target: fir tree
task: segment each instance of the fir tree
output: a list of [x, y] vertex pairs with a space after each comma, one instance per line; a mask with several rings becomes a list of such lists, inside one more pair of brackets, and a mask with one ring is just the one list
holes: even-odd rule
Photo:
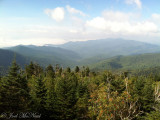
[[46, 69], [45, 72], [46, 70], [46, 76], [49, 77], [54, 78], [55, 76], [55, 72], [52, 66], [53, 65], [49, 65]]
[[77, 74], [80, 70], [78, 66], [76, 66], [75, 71]]
[[89, 76], [90, 71], [89, 67], [86, 67], [85, 72], [86, 76]]
[[67, 67], [66, 72], [70, 73], [71, 71], [70, 67]]
[[16, 61], [13, 61], [12, 66], [10, 68], [8, 75], [2, 79], [1, 92], [1, 99], [0, 101], [3, 102], [2, 106], [4, 110], [3, 112], [7, 111], [8, 112], [21, 112], [26, 111], [28, 106], [29, 100], [29, 93], [27, 85], [27, 81], [26, 81], [25, 77], [22, 76], [19, 72], [20, 68], [19, 67], [16, 63]]
[[59, 119], [74, 119], [75, 117], [75, 107], [77, 99], [76, 93], [77, 89], [77, 78], [74, 74], [70, 73], [65, 73], [65, 74], [62, 79], [62, 76], [60, 79], [56, 80], [55, 91], [56, 89], [57, 101], [59, 106], [59, 110], [60, 116], [59, 114]]
[[35, 93], [36, 97], [35, 101], [37, 105], [36, 108], [36, 112], [40, 113], [42, 117], [42, 118], [47, 117], [47, 114], [45, 106], [46, 106], [46, 101], [47, 89], [46, 88], [42, 77], [38, 78], [36, 78]]

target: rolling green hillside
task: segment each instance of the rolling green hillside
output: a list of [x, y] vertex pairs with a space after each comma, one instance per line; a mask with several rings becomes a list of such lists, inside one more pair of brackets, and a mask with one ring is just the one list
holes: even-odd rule
[[56, 47], [42, 46], [24, 46], [18, 45], [20, 46], [17, 46], [9, 48], [9, 50], [13, 51], [22, 55], [28, 58], [33, 61], [37, 62], [43, 66], [45, 66], [49, 64], [54, 64], [52, 65], [58, 64], [62, 65], [64, 67], [69, 66], [73, 66], [76, 61], [77, 60], [81, 57], [80, 56], [74, 52], [73, 52], [69, 50], [64, 49]]
[[23, 67], [24, 67], [24, 65], [29, 63], [30, 60], [23, 56], [17, 53], [7, 50], [0, 49], [0, 69], [1, 73], [0, 74], [2, 74], [6, 73], [6, 72], [8, 68], [11, 64], [14, 59], [16, 59], [17, 63]]
[[21, 55], [17, 53], [7, 50], [0, 49], [0, 66], [10, 66], [12, 62], [14, 59], [15, 57], [17, 62], [17, 63], [21, 65], [22, 66], [25, 64], [27, 64], [29, 59], [28, 59]]
[[135, 70], [142, 69], [151, 68], [160, 66], [160, 53], [149, 53], [147, 54], [136, 55], [128, 56], [118, 56], [102, 61], [95, 64], [90, 65], [90, 67], [94, 70], [106, 70], [104, 69], [116, 70], [120, 69], [121, 70], [133, 70], [137, 69]]

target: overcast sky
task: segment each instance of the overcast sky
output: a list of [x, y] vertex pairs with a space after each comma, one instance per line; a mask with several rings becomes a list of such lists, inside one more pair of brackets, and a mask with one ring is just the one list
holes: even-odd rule
[[21, 44], [27, 45], [30, 44], [36, 45], [53, 44], [61, 44], [70, 41], [80, 41], [96, 39], [113, 38], [120, 38], [129, 39], [147, 42], [154, 43], [160, 43], [160, 0], [0, 0], [0, 47], [11, 46]]

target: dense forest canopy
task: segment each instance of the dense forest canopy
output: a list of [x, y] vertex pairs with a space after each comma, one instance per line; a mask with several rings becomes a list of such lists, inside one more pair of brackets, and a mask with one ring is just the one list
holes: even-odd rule
[[[147, 77], [143, 75], [135, 76], [137, 75], [131, 75], [126, 72], [113, 73], [108, 71], [100, 72], [94, 72], [90, 71], [89, 67], [81, 67], [76, 66], [74, 70], [68, 67], [64, 69], [57, 64], [56, 66], [49, 65], [44, 69], [38, 64], [31, 62], [22, 69], [14, 60], [11, 66], [7, 75], [0, 77], [0, 117], [6, 119], [13, 116], [9, 114], [14, 112], [14, 119], [25, 117], [35, 118], [39, 116], [39, 119], [47, 119], [68, 120], [75, 119], [80, 120], [89, 119], [94, 120], [98, 119], [103, 120], [158, 120], [160, 119], [160, 80], [158, 75], [147, 75]], [[22, 115], [22, 113], [26, 113], [26, 116]]]

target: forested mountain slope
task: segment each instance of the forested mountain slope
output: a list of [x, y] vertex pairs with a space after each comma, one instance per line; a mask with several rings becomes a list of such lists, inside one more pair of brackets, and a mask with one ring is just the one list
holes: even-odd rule
[[29, 63], [30, 60], [23, 56], [19, 54], [8, 50], [0, 49], [0, 67], [1, 73], [0, 74], [4, 74], [7, 70], [8, 68], [11, 64], [14, 59], [16, 59], [17, 63], [23, 67], [24, 67], [24, 65]]
[[128, 70], [143, 69], [153, 67], [151, 68], [155, 67], [160, 66], [160, 53], [149, 53], [145, 54], [138, 55], [126, 56], [117, 56], [100, 62], [95, 64], [90, 65], [90, 67], [94, 70], [101, 70], [108, 69], [113, 70], [115, 69]]
[[19, 45], [21, 46], [17, 46], [9, 48], [9, 50], [13, 51], [20, 54], [30, 58], [33, 61], [37, 62], [43, 66], [45, 66], [49, 64], [49, 63], [54, 65], [55, 64], [59, 64], [63, 66], [63, 67], [70, 66], [74, 65], [74, 64], [80, 57], [79, 55], [74, 52], [73, 52], [69, 50], [64, 49], [56, 47], [42, 46], [23, 46]]
[[28, 63], [28, 59], [23, 56], [19, 54], [8, 50], [0, 49], [0, 66], [8, 66], [9, 65], [10, 66], [13, 60], [16, 59], [17, 63], [21, 65], [22, 67], [23, 65]]

